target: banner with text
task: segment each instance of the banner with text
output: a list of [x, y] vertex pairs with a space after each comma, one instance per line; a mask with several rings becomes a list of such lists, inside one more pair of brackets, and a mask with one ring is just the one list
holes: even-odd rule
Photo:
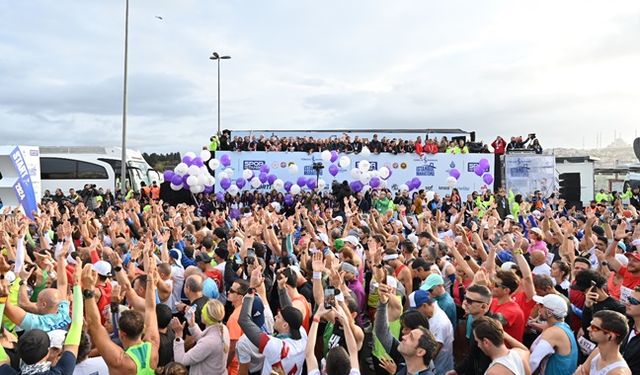
[[[493, 190], [493, 178], [487, 178], [483, 175], [492, 175], [494, 170], [494, 159], [492, 154], [462, 154], [458, 155], [446, 154], [427, 155], [407, 154], [372, 154], [366, 157], [359, 154], [341, 154], [341, 158], [346, 155], [351, 161], [345, 168], [339, 167], [335, 177], [330, 174], [329, 169], [332, 164], [338, 166], [340, 158], [333, 163], [323, 160], [320, 153], [309, 154], [302, 152], [239, 152], [217, 151], [214, 156], [219, 160], [225, 153], [231, 157], [232, 182], [242, 178], [243, 170], [248, 169], [254, 172], [255, 177], [259, 175], [261, 167], [266, 164], [269, 168], [269, 174], [275, 175], [278, 179], [295, 184], [300, 177], [316, 179], [317, 173], [313, 163], [321, 163], [323, 166], [318, 177], [326, 182], [325, 190], [329, 190], [334, 179], [340, 182], [345, 180], [350, 182], [355, 180], [351, 174], [352, 169], [358, 167], [361, 160], [367, 160], [370, 164], [370, 172], [386, 166], [392, 173], [386, 181], [386, 187], [393, 191], [398, 190], [399, 186], [414, 178], [418, 178], [421, 183], [419, 189], [430, 190], [442, 195], [450, 193], [451, 189], [447, 181], [452, 169], [456, 169], [460, 172], [455, 187], [459, 190], [463, 199], [472, 192], [487, 189]], [[487, 168], [484, 174], [480, 176], [474, 172], [482, 159], [487, 159]], [[296, 174], [292, 174], [289, 169], [291, 162], [298, 167]], [[258, 188], [264, 190], [271, 190], [271, 184], [265, 183]], [[223, 191], [217, 178], [215, 191]], [[243, 189], [252, 189], [250, 184], [246, 184]]]
[[[18, 175], [17, 181], [13, 186], [14, 191], [19, 202], [28, 217], [34, 219], [33, 213], [38, 211], [36, 196], [36, 191], [35, 191], [31, 176], [32, 173], [29, 161], [32, 157], [30, 149], [18, 146], [10, 153], [10, 159], [12, 162]], [[39, 170], [36, 171], [39, 177]], [[38, 157], [36, 149], [36, 158]]]

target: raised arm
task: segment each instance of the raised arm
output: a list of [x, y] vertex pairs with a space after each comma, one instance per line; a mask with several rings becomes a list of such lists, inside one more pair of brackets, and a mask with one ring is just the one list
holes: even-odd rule
[[145, 249], [145, 264], [145, 269], [147, 272], [148, 279], [145, 297], [145, 332], [144, 337], [145, 341], [150, 342], [152, 346], [152, 352], [150, 364], [152, 369], [156, 367], [159, 359], [160, 339], [157, 320], [156, 309], [156, 287], [159, 277], [155, 261], [151, 259], [152, 255], [152, 249]]
[[78, 349], [80, 342], [83, 324], [83, 305], [84, 305], [81, 288], [81, 283], [82, 263], [79, 257], [76, 260], [76, 267], [73, 275], [74, 281], [73, 292], [73, 302], [72, 321], [64, 343], [64, 350], [71, 352], [77, 357]]

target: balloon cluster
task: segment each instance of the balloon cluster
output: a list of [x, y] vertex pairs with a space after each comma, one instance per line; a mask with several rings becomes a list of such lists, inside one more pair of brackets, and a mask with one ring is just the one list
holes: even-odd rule
[[[374, 188], [381, 188], [386, 187], [386, 181], [391, 175], [391, 170], [387, 167], [382, 167], [378, 170], [371, 170], [371, 163], [366, 159], [358, 162], [356, 166], [350, 170], [350, 175], [353, 180], [349, 185], [352, 191], [359, 192], [368, 187]], [[340, 168], [347, 169], [351, 164], [351, 160], [348, 156], [344, 155], [340, 157], [336, 151], [330, 151], [326, 150], [321, 153], [321, 157], [323, 161], [332, 163], [328, 169], [330, 174], [334, 177], [339, 173]], [[365, 146], [359, 155], [366, 156], [370, 155], [369, 149]]]
[[488, 173], [490, 168], [490, 166], [489, 161], [485, 158], [484, 158], [480, 160], [478, 165], [474, 168], [474, 172], [477, 176], [482, 177], [483, 180], [485, 184], [490, 185], [494, 180], [492, 174]]
[[209, 172], [205, 164], [207, 161], [209, 166], [213, 171], [221, 165], [228, 167], [231, 163], [230, 159], [227, 154], [226, 160], [223, 155], [220, 161], [211, 158], [211, 153], [206, 150], [202, 150], [199, 156], [192, 152], [186, 152], [181, 161], [173, 170], [165, 170], [163, 174], [165, 181], [169, 181], [172, 190], [177, 191], [184, 189], [188, 190], [195, 194], [203, 192], [209, 193], [213, 191], [213, 186], [216, 180]]

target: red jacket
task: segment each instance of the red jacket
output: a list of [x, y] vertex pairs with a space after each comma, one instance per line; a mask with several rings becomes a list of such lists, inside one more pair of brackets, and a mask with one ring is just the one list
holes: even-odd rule
[[416, 154], [421, 155], [423, 152], [423, 147], [422, 143], [418, 142], [416, 142], [415, 145], [415, 150]]
[[505, 139], [499, 138], [501, 139], [496, 139], [491, 145], [494, 149], [494, 153], [498, 155], [503, 155], [505, 152], [506, 145], [506, 141], [503, 140]]
[[428, 143], [425, 148], [425, 152], [432, 154], [437, 154], [438, 152], [438, 148], [437, 144], [433, 143]]

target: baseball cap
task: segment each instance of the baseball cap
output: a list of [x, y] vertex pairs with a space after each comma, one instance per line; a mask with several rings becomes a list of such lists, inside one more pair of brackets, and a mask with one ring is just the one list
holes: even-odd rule
[[219, 257], [223, 259], [225, 259], [229, 257], [229, 252], [227, 248], [225, 247], [220, 247], [220, 246], [215, 248], [214, 253]]
[[212, 260], [212, 259], [208, 254], [203, 252], [203, 253], [196, 255], [195, 259], [196, 263], [202, 262], [206, 263], [210, 263]]
[[330, 246], [329, 238], [328, 237], [326, 233], [318, 233], [316, 237], [316, 239], [322, 241], [326, 246]]
[[357, 237], [352, 235], [348, 235], [342, 239], [345, 243], [349, 243], [355, 246], [359, 245], [360, 242], [359, 241]]
[[49, 336], [50, 342], [49, 348], [53, 348], [62, 349], [63, 345], [67, 332], [68, 331], [62, 330], [54, 330], [46, 333]]
[[414, 292], [409, 295], [409, 300], [410, 308], [418, 308], [424, 304], [426, 303], [430, 305], [433, 301], [430, 296], [430, 293], [425, 290], [420, 289]]
[[550, 311], [553, 315], [557, 317], [562, 318], [566, 317], [568, 311], [568, 307], [566, 302], [563, 298], [558, 295], [554, 294], [549, 294], [543, 297], [537, 295], [532, 298], [536, 303], [541, 304]]
[[433, 287], [444, 284], [444, 281], [441, 275], [437, 274], [430, 274], [426, 279], [424, 283], [420, 288], [421, 290], [426, 291], [431, 290]]
[[349, 263], [345, 262], [343, 262], [341, 266], [341, 270], [347, 272], [354, 274], [356, 276], [358, 276], [358, 269], [353, 265]]
[[498, 259], [502, 262], [504, 263], [509, 262], [513, 262], [514, 259], [512, 253], [508, 251], [504, 250], [500, 250], [497, 254]]
[[105, 261], [101, 260], [93, 264], [93, 268], [100, 276], [107, 277], [112, 277], [112, 269], [111, 264]]
[[256, 296], [253, 301], [252, 309], [251, 312], [251, 316], [252, 320], [256, 325], [262, 329], [265, 324], [264, 309], [264, 305], [260, 297]]
[[287, 306], [280, 311], [282, 318], [288, 323], [290, 330], [289, 334], [292, 339], [297, 340], [301, 339], [300, 328], [302, 324], [302, 313], [296, 308], [292, 306]]
[[513, 262], [509, 261], [505, 262], [501, 265], [501, 270], [506, 271], [510, 271], [514, 268], [517, 268], [517, 264]]
[[531, 232], [535, 233], [540, 236], [543, 236], [543, 231], [539, 228], [536, 227], [531, 229]]
[[412, 242], [415, 247], [417, 245], [419, 240], [417, 235], [414, 233], [412, 233], [407, 236], [407, 239]]
[[633, 252], [626, 252], [625, 255], [629, 258], [633, 258], [639, 261], [640, 261], [640, 253], [639, 253], [635, 251]]
[[338, 221], [342, 223], [343, 221], [343, 220], [342, 216], [337, 216], [332, 219]]
[[50, 339], [47, 333], [39, 329], [31, 329], [33, 330], [28, 330], [19, 338], [17, 347], [19, 355], [23, 362], [28, 365], [35, 364], [47, 356], [50, 345]]

